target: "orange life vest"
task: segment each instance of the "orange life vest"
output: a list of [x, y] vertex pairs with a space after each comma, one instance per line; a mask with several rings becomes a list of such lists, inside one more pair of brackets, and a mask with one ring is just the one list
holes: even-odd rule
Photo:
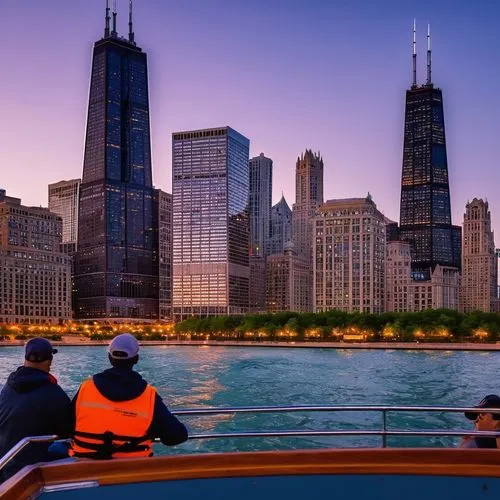
[[76, 402], [76, 420], [75, 433], [70, 454], [74, 456], [100, 459], [141, 457], [152, 456], [152, 438], [147, 434], [153, 418], [156, 392], [149, 384], [140, 396], [132, 400], [115, 402], [104, 397], [97, 389], [92, 379], [82, 382]]

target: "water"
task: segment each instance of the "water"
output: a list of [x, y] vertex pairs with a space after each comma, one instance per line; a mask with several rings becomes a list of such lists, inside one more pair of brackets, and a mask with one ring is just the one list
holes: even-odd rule
[[[154, 385], [171, 410], [211, 406], [334, 405], [361, 404], [467, 406], [476, 404], [486, 394], [500, 392], [495, 378], [500, 360], [500, 352], [321, 349], [185, 346], [142, 347], [138, 370], [144, 378]], [[250, 430], [380, 428], [380, 414], [330, 413], [305, 413], [187, 417], [183, 419], [192, 433], [224, 432]], [[156, 454], [265, 449], [344, 446], [376, 446], [380, 444], [380, 437], [309, 437], [284, 439], [272, 438], [258, 439], [194, 440], [174, 448], [157, 445]], [[105, 347], [61, 347], [55, 357], [54, 373], [62, 386], [72, 397], [84, 378], [109, 367]], [[388, 415], [389, 428], [422, 428], [469, 429], [471, 424], [460, 414], [419, 414]], [[0, 347], [0, 385], [23, 360], [23, 347]], [[388, 444], [392, 446], [451, 446], [457, 443], [451, 438], [411, 438], [389, 437]]]

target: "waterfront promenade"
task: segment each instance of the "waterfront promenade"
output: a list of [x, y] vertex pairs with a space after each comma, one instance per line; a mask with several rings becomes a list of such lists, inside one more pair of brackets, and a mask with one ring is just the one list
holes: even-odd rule
[[[372, 349], [385, 350], [389, 349], [416, 350], [459, 351], [500, 351], [500, 343], [462, 343], [410, 342], [307, 342], [285, 341], [230, 341], [204, 340], [168, 340], [154, 341], [142, 340], [139, 345], [146, 346], [195, 346], [250, 347], [307, 348], [350, 349]], [[60, 341], [50, 341], [55, 346], [101, 346], [109, 344], [109, 340], [96, 341], [80, 337], [66, 336]], [[0, 347], [17, 346], [23, 346], [27, 341], [17, 340], [0, 341]]]

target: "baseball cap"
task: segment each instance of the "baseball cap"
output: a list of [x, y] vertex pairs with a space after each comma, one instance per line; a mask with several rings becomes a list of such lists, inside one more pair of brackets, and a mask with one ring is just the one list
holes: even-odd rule
[[[500, 396], [493, 394], [491, 394], [484, 397], [479, 404], [473, 408], [497, 409], [500, 411]], [[480, 413], [466, 412], [464, 414], [467, 419], [472, 420], [476, 420], [476, 419], [479, 414]], [[493, 415], [495, 420], [500, 420], [500, 413]]]
[[48, 340], [44, 338], [37, 337], [31, 339], [26, 343], [25, 350], [25, 360], [32, 362], [41, 362], [52, 359], [53, 354], [58, 353], [57, 349], [54, 349], [51, 344]]
[[114, 359], [130, 359], [136, 356], [139, 352], [139, 345], [137, 339], [132, 335], [128, 333], [124, 333], [117, 336], [112, 340], [108, 348], [108, 352], [110, 356]]

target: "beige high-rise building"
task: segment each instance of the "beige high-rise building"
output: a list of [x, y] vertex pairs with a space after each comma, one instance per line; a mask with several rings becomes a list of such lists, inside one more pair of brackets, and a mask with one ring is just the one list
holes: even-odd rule
[[62, 219], [45, 208], [23, 206], [20, 199], [6, 196], [5, 190], [0, 190], [0, 323], [27, 323], [42, 324], [46, 323], [57, 324], [71, 319], [71, 257], [61, 252], [60, 247], [62, 236]]
[[310, 150], [306, 150], [297, 160], [296, 165], [296, 201], [293, 206], [292, 215], [292, 234], [296, 252], [300, 255], [308, 256], [312, 259], [312, 247], [313, 219], [316, 214], [316, 210], [323, 202], [323, 174], [324, 166], [323, 161], [319, 153], [314, 153]]
[[67, 181], [62, 181], [48, 185], [48, 207], [50, 211], [58, 215], [62, 220], [62, 239], [63, 247], [67, 253], [72, 254], [76, 252], [78, 233], [78, 211], [79, 203], [80, 179], [74, 179]]
[[411, 245], [407, 242], [396, 240], [387, 241], [386, 258], [385, 310], [392, 312], [408, 312], [414, 310], [414, 295], [415, 291], [411, 277]]
[[370, 195], [365, 198], [357, 198], [329, 200], [319, 208], [314, 222], [315, 236], [313, 241], [314, 311], [319, 312], [335, 309], [373, 313], [384, 312], [385, 289], [386, 229], [384, 216], [377, 208]]
[[276, 254], [272, 255], [267, 258], [266, 289], [266, 294], [267, 308], [268, 312], [280, 312], [284, 311], [307, 312], [311, 310], [311, 301], [312, 277], [309, 260], [305, 257], [297, 254], [294, 249], [294, 243], [288, 242], [285, 246], [285, 250], [283, 254]]
[[491, 216], [489, 211], [488, 202], [475, 198], [467, 204], [464, 216], [462, 246], [462, 278], [460, 292], [460, 309], [464, 312], [470, 312], [476, 310], [489, 312], [496, 310], [497, 276], [497, 262], [495, 254], [494, 235], [491, 229]]

